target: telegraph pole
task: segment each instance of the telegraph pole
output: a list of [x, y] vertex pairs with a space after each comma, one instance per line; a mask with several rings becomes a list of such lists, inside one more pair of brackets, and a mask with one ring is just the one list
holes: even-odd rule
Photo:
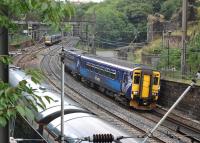
[[183, 0], [182, 3], [182, 42], [181, 57], [181, 70], [182, 76], [186, 74], [186, 44], [187, 28], [187, 10], [188, 0]]
[[86, 38], [85, 36], [86, 42], [86, 47], [88, 52], [89, 52], [89, 48], [88, 43], [89, 43], [88, 34], [88, 23], [86, 21]]
[[96, 51], [95, 42], [95, 37], [96, 31], [95, 33], [96, 29], [96, 16], [95, 11], [94, 9], [93, 16], [93, 21], [92, 25], [93, 29], [92, 34], [92, 51], [91, 49], [92, 53], [92, 54], [96, 55]]
[[170, 39], [171, 31], [168, 31], [168, 42], [167, 46], [168, 52], [168, 63], [167, 61], [168, 65], [168, 71], [170, 68], [169, 64], [170, 66], [169, 59], [169, 51], [170, 43]]
[[[0, 55], [3, 56], [8, 55], [8, 29], [4, 27], [0, 27]], [[4, 127], [0, 127], [0, 142], [3, 143], [8, 143], [9, 141], [9, 124], [7, 123], [8, 124]], [[0, 81], [2, 81], [8, 83], [8, 65], [7, 65], [0, 63]], [[5, 15], [3, 16], [8, 16], [8, 11], [6, 7], [2, 5], [0, 5], [0, 11]]]

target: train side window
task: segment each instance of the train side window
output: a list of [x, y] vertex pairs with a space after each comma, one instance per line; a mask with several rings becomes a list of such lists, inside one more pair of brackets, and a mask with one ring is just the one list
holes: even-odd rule
[[90, 66], [90, 71], [94, 71], [94, 67], [92, 66]]
[[140, 76], [136, 76], [138, 75], [134, 76], [134, 84], [139, 84], [140, 80]]
[[115, 79], [116, 75], [115, 73], [111, 73], [111, 78], [114, 79]]
[[98, 68], [98, 73], [101, 74], [101, 70], [102, 69]]
[[107, 78], [108, 77], [108, 73], [109, 72], [105, 71], [104, 74]]
[[106, 76], [106, 71], [104, 69], [102, 74], [105, 76]]
[[97, 67], [94, 67], [95, 73], [98, 73], [98, 71]]
[[102, 75], [104, 75], [104, 70], [102, 69], [100, 69], [99, 73]]
[[153, 83], [154, 85], [158, 85], [158, 77], [154, 77], [153, 79]]

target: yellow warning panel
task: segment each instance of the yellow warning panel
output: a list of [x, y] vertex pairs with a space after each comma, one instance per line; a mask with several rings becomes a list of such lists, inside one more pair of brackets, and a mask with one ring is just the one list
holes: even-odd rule
[[142, 98], [147, 98], [149, 96], [150, 84], [150, 75], [144, 75], [143, 78], [142, 92]]

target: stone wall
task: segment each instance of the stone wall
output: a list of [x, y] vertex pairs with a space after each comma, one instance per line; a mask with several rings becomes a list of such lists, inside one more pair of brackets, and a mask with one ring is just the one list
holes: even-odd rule
[[[164, 44], [163, 42], [164, 45], [163, 46], [167, 48], [168, 44], [169, 41], [169, 48], [181, 48], [182, 44], [182, 36], [180, 35], [172, 35], [168, 36], [166, 33], [163, 37], [164, 39]], [[186, 40], [189, 41], [190, 37], [189, 35], [188, 37], [187, 35]]]
[[150, 54], [142, 53], [141, 55], [142, 63], [146, 65], [151, 65], [153, 67], [157, 67], [160, 59], [160, 56], [156, 54]]
[[[188, 84], [179, 83], [170, 81], [162, 80], [161, 83], [161, 92], [160, 97], [158, 101], [158, 104], [165, 107], [171, 107], [172, 105], [182, 93], [188, 86]], [[176, 108], [178, 110], [183, 112], [187, 115], [188, 115], [192, 118], [198, 120], [200, 119], [200, 87], [198, 86], [194, 86], [196, 87], [192, 88], [182, 101], [179, 104]]]
[[154, 17], [152, 18], [148, 18], [147, 27], [147, 42], [150, 42], [162, 36], [163, 34], [168, 32], [169, 31], [173, 31], [171, 32], [179, 30], [180, 27], [178, 23], [174, 22], [165, 21], [159, 18], [160, 17], [152, 16], [147, 16], [150, 17]]

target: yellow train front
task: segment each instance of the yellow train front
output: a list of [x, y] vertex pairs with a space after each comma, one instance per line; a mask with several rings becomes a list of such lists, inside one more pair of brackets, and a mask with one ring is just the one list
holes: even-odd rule
[[158, 98], [160, 90], [160, 72], [149, 69], [143, 69], [137, 68], [133, 70], [132, 83], [132, 91], [131, 95], [130, 106], [141, 110], [151, 110], [156, 107], [156, 102]]

